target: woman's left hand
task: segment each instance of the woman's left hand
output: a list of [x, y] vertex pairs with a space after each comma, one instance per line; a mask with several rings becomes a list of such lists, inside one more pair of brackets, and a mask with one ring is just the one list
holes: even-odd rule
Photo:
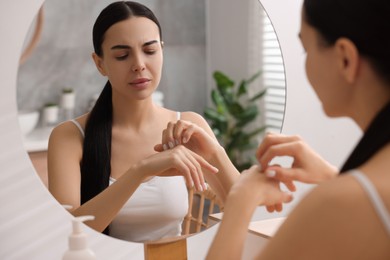
[[[254, 207], [261, 205], [266, 206], [268, 211], [272, 212], [274, 210], [278, 211], [282, 211], [283, 207], [281, 204], [290, 202], [293, 198], [289, 192], [285, 192], [280, 190], [280, 182], [273, 178], [269, 178], [264, 174], [260, 170], [260, 166], [252, 166], [252, 167], [242, 172], [240, 177], [233, 186], [228, 196], [238, 198], [238, 201], [244, 201], [250, 205]], [[295, 191], [295, 187], [288, 187], [290, 191]]]

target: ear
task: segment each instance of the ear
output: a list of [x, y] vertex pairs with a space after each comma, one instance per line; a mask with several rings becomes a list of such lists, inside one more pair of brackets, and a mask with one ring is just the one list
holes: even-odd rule
[[354, 83], [358, 74], [359, 65], [360, 59], [359, 53], [357, 49], [355, 44], [350, 40], [346, 38], [341, 38], [336, 41], [335, 46], [336, 52], [338, 59], [338, 66], [342, 75], [348, 83]]
[[103, 61], [101, 57], [99, 56], [94, 52], [92, 53], [92, 57], [94, 61], [97, 68], [101, 74], [101, 75], [106, 76], [107, 76], [107, 74], [103, 65]]

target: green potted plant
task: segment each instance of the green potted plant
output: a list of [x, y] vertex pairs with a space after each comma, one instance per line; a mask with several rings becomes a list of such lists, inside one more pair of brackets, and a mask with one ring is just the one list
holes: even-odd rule
[[266, 130], [266, 126], [258, 126], [251, 130], [248, 130], [251, 123], [253, 123], [260, 114], [259, 109], [255, 102], [265, 95], [266, 89], [259, 92], [252, 96], [248, 95], [248, 86], [262, 74], [258, 72], [248, 79], [243, 79], [238, 85], [226, 75], [220, 71], [216, 71], [212, 74], [216, 84], [216, 88], [211, 90], [211, 97], [214, 107], [209, 107], [204, 110], [204, 117], [208, 120], [213, 131], [220, 143], [225, 149], [229, 157], [238, 170], [241, 171], [248, 168], [255, 163], [255, 159], [253, 155], [249, 155], [245, 152], [252, 150], [258, 145], [256, 137]]

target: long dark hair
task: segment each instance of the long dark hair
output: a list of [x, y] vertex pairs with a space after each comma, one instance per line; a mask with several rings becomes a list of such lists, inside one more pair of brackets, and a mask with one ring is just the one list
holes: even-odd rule
[[303, 11], [305, 21], [319, 32], [326, 44], [332, 45], [341, 37], [345, 37], [351, 40], [356, 46], [361, 55], [365, 56], [369, 60], [376, 71], [387, 83], [390, 83], [390, 39], [389, 35], [390, 29], [390, 21], [389, 17], [390, 11], [390, 1], [386, 0], [304, 0]]
[[[324, 44], [331, 46], [341, 37], [349, 38], [356, 46], [360, 54], [366, 58], [371, 64], [379, 77], [389, 84], [390, 82], [390, 38], [388, 34], [390, 31], [390, 1], [386, 0], [304, 0], [303, 9], [303, 17], [307, 23], [317, 30], [321, 36]], [[359, 142], [349, 157], [341, 168], [341, 174], [350, 170], [358, 167], [368, 160], [379, 150], [385, 145], [390, 142], [390, 103], [387, 103], [372, 121]]]
[[[80, 165], [81, 169], [81, 185], [80, 189], [81, 195], [81, 204], [86, 202], [108, 187], [111, 170], [111, 148], [113, 111], [112, 104], [112, 89], [111, 84], [108, 80], [95, 104], [91, 111], [87, 120], [85, 130], [85, 136], [83, 144], [83, 154]], [[98, 16], [93, 28], [93, 44], [95, 53], [99, 56], [103, 58], [102, 44], [104, 40], [105, 32], [113, 25], [134, 16], [137, 17], [145, 17], [155, 22], [159, 29], [160, 37], [162, 37], [160, 24], [151, 10], [145, 6], [135, 2], [127, 1], [119, 1], [111, 4], [104, 8]], [[108, 228], [103, 232], [108, 234]]]

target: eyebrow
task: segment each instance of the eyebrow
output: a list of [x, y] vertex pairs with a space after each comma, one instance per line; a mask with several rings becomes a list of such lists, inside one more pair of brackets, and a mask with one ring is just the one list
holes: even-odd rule
[[[112, 47], [111, 46], [111, 50], [120, 49], [130, 49], [132, 48], [128, 45], [116, 45]], [[146, 42], [141, 46], [143, 47], [151, 45], [160, 42], [157, 40], [153, 40], [151, 41]]]

